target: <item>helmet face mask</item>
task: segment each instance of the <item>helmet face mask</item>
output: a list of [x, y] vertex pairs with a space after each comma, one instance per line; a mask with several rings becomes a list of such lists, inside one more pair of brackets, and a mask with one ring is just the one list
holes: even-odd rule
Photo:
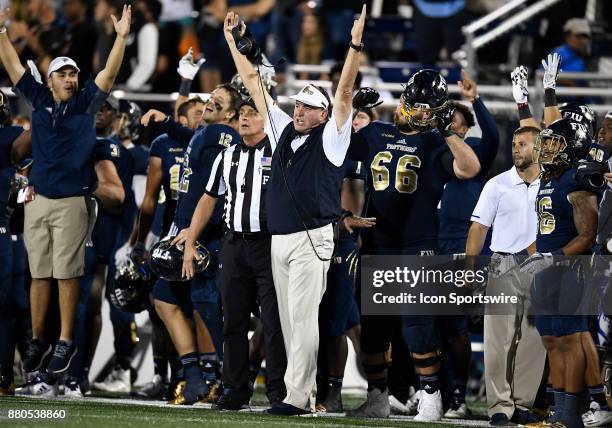
[[541, 131], [536, 140], [533, 157], [534, 163], [538, 163], [545, 169], [551, 169], [562, 165], [569, 164], [567, 156], [564, 152], [568, 146], [565, 138], [563, 135], [553, 134], [551, 129], [546, 129]]
[[410, 104], [402, 97], [401, 102], [400, 111], [403, 116], [406, 117], [410, 125], [416, 130], [423, 131], [434, 128], [437, 123], [437, 115], [446, 109], [447, 103], [445, 102], [442, 106], [431, 108], [429, 104], [419, 103]]
[[145, 262], [135, 265], [130, 259], [126, 263], [117, 270], [115, 277], [111, 284], [110, 299], [115, 307], [125, 312], [138, 313], [147, 309], [150, 307], [150, 296], [155, 280], [148, 267]]

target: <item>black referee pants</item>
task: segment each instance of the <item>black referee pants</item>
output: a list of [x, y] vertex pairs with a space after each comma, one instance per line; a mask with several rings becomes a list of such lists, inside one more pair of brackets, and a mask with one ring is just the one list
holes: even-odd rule
[[249, 353], [248, 331], [250, 316], [258, 302], [261, 307], [261, 319], [263, 327], [266, 358], [267, 394], [269, 399], [284, 398], [285, 391], [284, 378], [287, 362], [271, 268], [271, 238], [256, 240], [246, 240], [234, 237], [228, 232], [221, 253], [222, 268], [221, 279], [221, 291], [224, 319], [224, 356], [223, 379], [225, 387], [230, 389], [236, 398], [248, 397]]

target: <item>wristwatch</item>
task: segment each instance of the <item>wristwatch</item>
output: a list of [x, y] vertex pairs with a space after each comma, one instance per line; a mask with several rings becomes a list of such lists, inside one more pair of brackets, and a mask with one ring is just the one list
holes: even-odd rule
[[349, 44], [349, 47], [353, 49], [358, 52], [361, 52], [364, 46], [363, 42], [358, 45], [355, 45], [351, 40]]

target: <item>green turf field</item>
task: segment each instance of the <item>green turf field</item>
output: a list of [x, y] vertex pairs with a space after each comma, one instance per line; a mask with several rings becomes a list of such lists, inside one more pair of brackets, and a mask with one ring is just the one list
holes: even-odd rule
[[[251, 427], [307, 427], [311, 426], [324, 427], [340, 426], [345, 427], [429, 427], [452, 426], [450, 421], [433, 424], [414, 423], [407, 418], [380, 420], [369, 420], [328, 416], [306, 417], [277, 417], [263, 414], [259, 411], [245, 412], [222, 412], [210, 410], [203, 405], [189, 406], [170, 406], [157, 402], [122, 399], [114, 399], [94, 397], [77, 400], [60, 398], [52, 399], [17, 397], [0, 397], [0, 426], [21, 427], [45, 427], [50, 426], [115, 428], [120, 427], [146, 428], [169, 427]], [[7, 419], [9, 409], [30, 410], [65, 410], [66, 418], [61, 420], [55, 419]], [[458, 421], [457, 426], [486, 426], [487, 421], [482, 419], [471, 421]], [[345, 396], [345, 406], [350, 408], [361, 402], [362, 398], [355, 396]], [[471, 402], [471, 407], [479, 413], [483, 409]], [[264, 405], [262, 401], [256, 400], [256, 404]], [[261, 411], [264, 406], [256, 406]]]

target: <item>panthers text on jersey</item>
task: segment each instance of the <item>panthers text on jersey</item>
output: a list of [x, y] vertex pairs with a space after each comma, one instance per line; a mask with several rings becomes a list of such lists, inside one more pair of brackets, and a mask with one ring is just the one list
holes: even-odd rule
[[181, 166], [182, 165], [185, 151], [182, 145], [171, 138], [166, 134], [162, 134], [152, 142], [149, 154], [150, 157], [157, 157], [161, 159], [162, 179], [162, 190], [160, 194], [160, 202], [164, 203], [162, 222], [162, 236], [167, 235], [171, 224], [174, 218], [178, 198], [178, 194]]
[[[179, 197], [175, 215], [174, 224], [179, 230], [189, 227], [191, 219], [199, 200], [204, 193], [215, 158], [224, 149], [239, 142], [239, 134], [230, 126], [218, 124], [214, 124], [197, 131], [191, 140], [185, 152], [179, 185]], [[222, 233], [222, 221], [223, 201], [219, 200], [209, 224], [198, 241], [202, 243], [220, 238]]]
[[538, 216], [538, 227], [536, 245], [538, 252], [553, 252], [561, 249], [578, 235], [574, 222], [573, 207], [568, 199], [568, 195], [577, 191], [584, 191], [595, 192], [590, 187], [579, 183], [574, 178], [576, 170], [571, 168], [566, 170], [558, 176], [553, 177], [546, 181], [542, 181], [537, 195], [535, 208]]
[[452, 176], [444, 170], [441, 162], [442, 156], [448, 149], [441, 135], [436, 130], [410, 135], [403, 133], [394, 125], [381, 122], [373, 122], [353, 135], [347, 158], [362, 161], [367, 177], [367, 193], [364, 211], [366, 217], [376, 217], [376, 227], [361, 231], [364, 254], [370, 253], [391, 252], [395, 249], [413, 247], [436, 248], [438, 228], [437, 206], [442, 194], [444, 185]]

